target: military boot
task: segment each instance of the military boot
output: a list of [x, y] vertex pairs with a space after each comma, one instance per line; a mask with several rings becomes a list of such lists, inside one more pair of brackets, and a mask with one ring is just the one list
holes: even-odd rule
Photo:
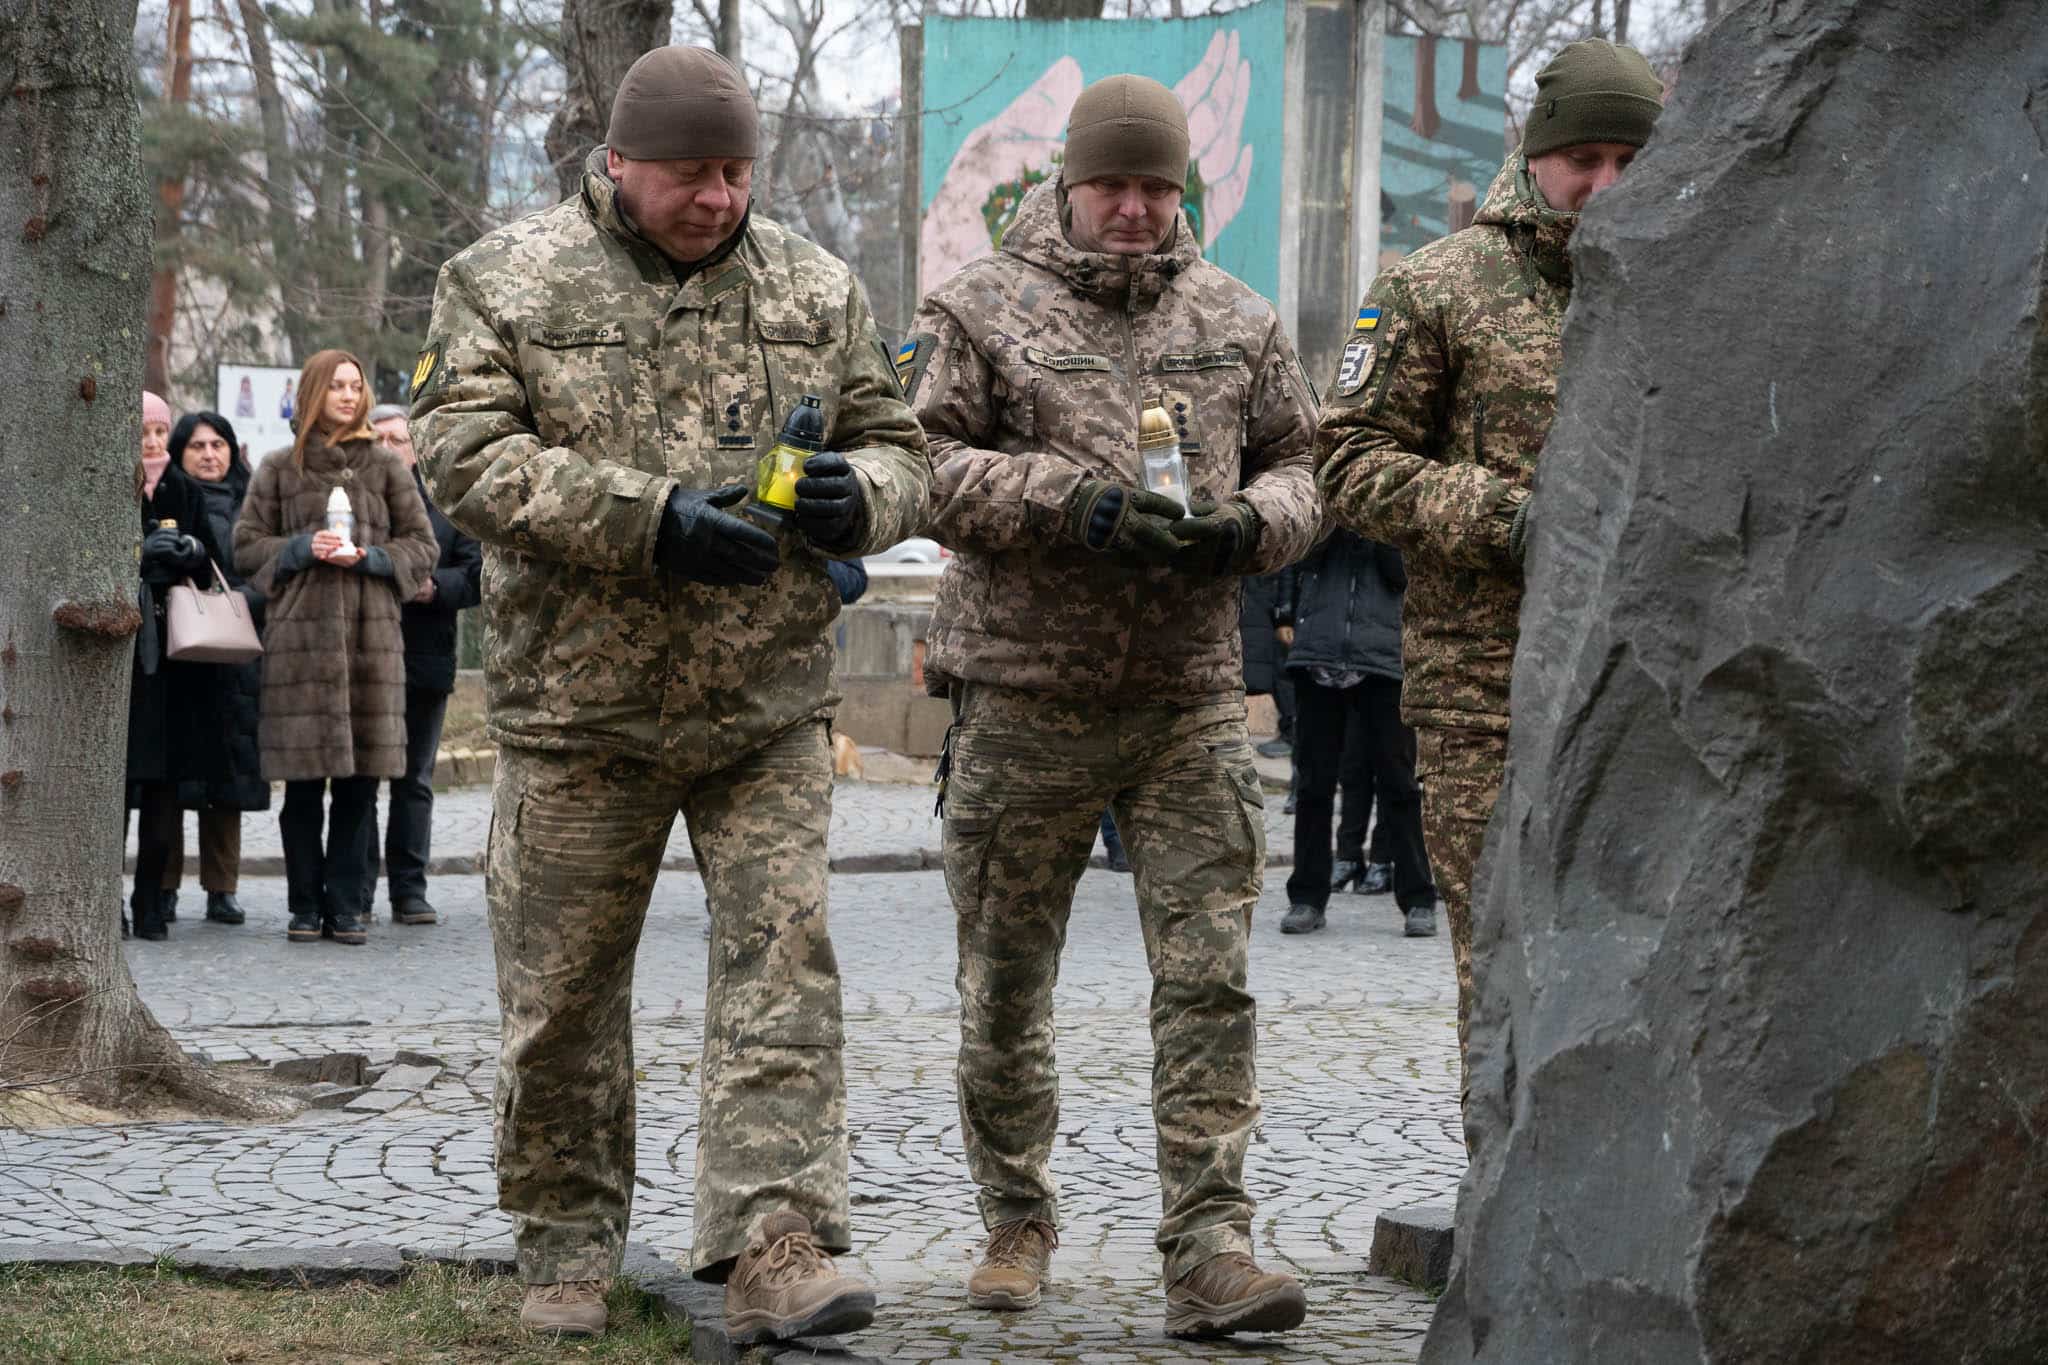
[[1036, 1218], [1023, 1218], [1000, 1224], [990, 1231], [984, 1254], [968, 1280], [967, 1290], [969, 1306], [982, 1309], [1017, 1310], [1038, 1306], [1048, 1276], [1050, 1256], [1059, 1241], [1052, 1223]]
[[520, 1312], [520, 1324], [530, 1330], [559, 1337], [590, 1338], [601, 1336], [607, 1327], [608, 1313], [605, 1302], [610, 1282], [601, 1280], [584, 1280], [541, 1284], [529, 1284], [526, 1288]]
[[1232, 1252], [1211, 1258], [1168, 1287], [1165, 1330], [1168, 1336], [1194, 1338], [1223, 1336], [1236, 1332], [1273, 1332], [1293, 1329], [1304, 1320], [1306, 1309], [1305, 1293], [1299, 1281], [1288, 1275], [1263, 1272], [1248, 1254]]
[[729, 1339], [736, 1345], [849, 1332], [867, 1327], [872, 1322], [876, 1295], [859, 1279], [835, 1271], [830, 1257], [817, 1246], [808, 1220], [791, 1210], [765, 1215], [756, 1225], [752, 1237], [728, 1278], [725, 1294], [725, 1319]]

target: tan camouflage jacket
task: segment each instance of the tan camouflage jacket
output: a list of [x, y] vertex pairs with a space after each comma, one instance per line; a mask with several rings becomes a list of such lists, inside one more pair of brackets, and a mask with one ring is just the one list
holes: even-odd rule
[[1562, 320], [1571, 294], [1567, 241], [1578, 216], [1556, 213], [1541, 203], [1518, 150], [1508, 158], [1471, 227], [1429, 244], [1379, 274], [1369, 290], [1331, 388], [1315, 443], [1318, 482], [1334, 516], [1360, 534], [1402, 548], [1407, 564], [1404, 713], [1412, 725], [1506, 731], [1509, 721], [1509, 685], [1522, 593], [1522, 570], [1506, 549], [1513, 509], [1525, 498], [1554, 413]]
[[1228, 273], [1201, 259], [1184, 218], [1166, 251], [1138, 258], [1081, 252], [1064, 237], [1055, 181], [1028, 194], [998, 253], [969, 264], [924, 300], [899, 360], [914, 408], [929, 435], [935, 472], [929, 533], [957, 554], [939, 585], [925, 670], [929, 690], [941, 694], [955, 681], [976, 681], [1079, 697], [1128, 700], [1188, 698], [1242, 689], [1238, 581], [1130, 566], [1088, 551], [1061, 534], [1062, 510], [1079, 481], [1094, 478], [1141, 486], [1137, 431], [1140, 409], [1162, 400], [1180, 423], [1194, 497], [1206, 500], [1242, 499], [1258, 512], [1257, 573], [1298, 559], [1313, 543], [1320, 514], [1309, 455], [1316, 414], [1313, 393], [1271, 306]]
[[783, 535], [781, 569], [760, 589], [677, 582], [652, 566], [657, 529], [671, 489], [752, 482], [756, 458], [772, 444], [785, 412], [807, 391], [823, 398], [829, 447], [843, 451], [864, 480], [868, 511], [865, 539], [845, 557], [877, 551], [909, 535], [922, 519], [931, 476], [922, 434], [902, 399], [861, 290], [843, 262], [758, 215], [734, 251], [678, 286], [669, 261], [622, 220], [600, 147], [589, 159], [580, 195], [487, 235], [441, 268], [428, 346], [415, 373], [412, 425], [429, 489], [451, 522], [483, 542], [489, 732], [503, 744], [610, 749], [701, 773], [723, 767], [794, 722], [831, 712], [829, 625], [839, 601], [820, 559], [794, 531]]

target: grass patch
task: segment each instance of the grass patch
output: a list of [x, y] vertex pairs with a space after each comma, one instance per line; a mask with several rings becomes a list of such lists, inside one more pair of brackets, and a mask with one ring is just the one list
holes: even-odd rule
[[516, 1280], [464, 1268], [423, 1264], [399, 1286], [387, 1288], [358, 1284], [301, 1289], [224, 1286], [161, 1267], [129, 1270], [58, 1270], [0, 1265], [0, 1354], [9, 1362], [62, 1362], [71, 1365], [147, 1362], [151, 1365], [294, 1362], [348, 1365], [403, 1361], [443, 1365], [510, 1365], [559, 1361], [664, 1362], [689, 1359], [688, 1325], [668, 1322], [630, 1280], [616, 1281], [608, 1300], [610, 1331], [598, 1342], [555, 1342], [527, 1333], [516, 1321], [523, 1288]]

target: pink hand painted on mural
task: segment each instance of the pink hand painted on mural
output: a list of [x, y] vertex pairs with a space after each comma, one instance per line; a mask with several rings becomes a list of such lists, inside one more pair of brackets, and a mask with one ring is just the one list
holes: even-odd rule
[[1200, 62], [1173, 89], [1188, 113], [1191, 140], [1190, 157], [1199, 169], [1205, 187], [1203, 233], [1205, 250], [1212, 245], [1244, 205], [1251, 179], [1254, 148], [1243, 139], [1243, 126], [1252, 91], [1252, 64], [1241, 56], [1239, 35], [1233, 30], [1216, 32]]
[[920, 242], [920, 291], [930, 291], [968, 262], [990, 253], [991, 240], [983, 209], [993, 191], [1034, 171], [1049, 173], [1062, 146], [1067, 115], [1083, 86], [1080, 64], [1072, 57], [1062, 57], [996, 116], [970, 133], [957, 151], [922, 222]]

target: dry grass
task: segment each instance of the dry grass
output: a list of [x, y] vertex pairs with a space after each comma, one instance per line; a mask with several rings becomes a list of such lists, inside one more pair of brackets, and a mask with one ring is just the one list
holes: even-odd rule
[[200, 1281], [167, 1269], [67, 1271], [0, 1266], [0, 1359], [25, 1363], [189, 1365], [319, 1362], [323, 1365], [367, 1365], [371, 1362], [425, 1362], [431, 1365], [501, 1365], [562, 1361], [665, 1362], [689, 1359], [688, 1328], [658, 1317], [647, 1299], [626, 1280], [615, 1286], [608, 1302], [613, 1330], [600, 1342], [558, 1343], [530, 1335], [516, 1322], [522, 1287], [512, 1279], [455, 1268], [423, 1265], [398, 1288], [379, 1288], [358, 1284], [312, 1289], [233, 1287]]

